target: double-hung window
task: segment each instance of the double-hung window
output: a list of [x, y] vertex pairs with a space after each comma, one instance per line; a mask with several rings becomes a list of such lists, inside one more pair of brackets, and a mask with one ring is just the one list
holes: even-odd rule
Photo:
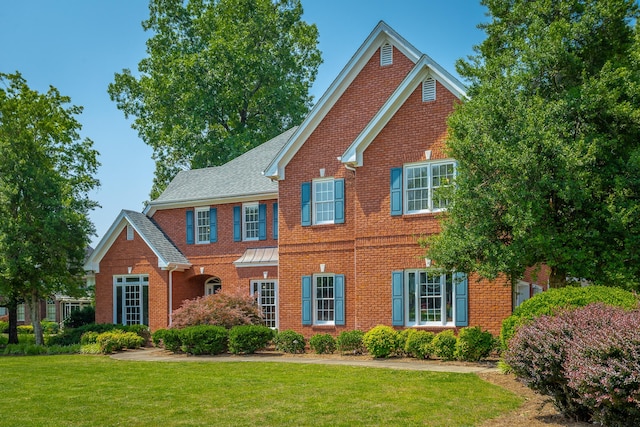
[[198, 208], [195, 210], [196, 218], [196, 243], [201, 244], [210, 242], [210, 208], [209, 207], [205, 208]]
[[242, 216], [243, 226], [243, 240], [248, 241], [255, 240], [259, 240], [259, 207], [258, 203], [251, 203], [242, 205], [243, 212]]
[[439, 161], [437, 162], [426, 162], [406, 165], [402, 168], [395, 168], [391, 170], [391, 214], [395, 215], [434, 212], [446, 209], [451, 202], [442, 191], [444, 188], [452, 186], [455, 176], [455, 161]]
[[302, 276], [302, 325], [345, 325], [345, 276], [341, 274], [327, 274], [324, 273], [311, 276]]
[[322, 178], [309, 182], [302, 183], [301, 192], [301, 218], [303, 226], [330, 224], [340, 224], [345, 222], [345, 207], [344, 203], [345, 199], [344, 179]]
[[468, 326], [468, 283], [467, 276], [462, 273], [437, 273], [422, 269], [408, 269], [408, 270], [392, 272], [392, 325], [397, 326]]
[[276, 329], [278, 326], [277, 320], [278, 316], [277, 295], [277, 281], [272, 280], [251, 281], [251, 293], [256, 299], [262, 311], [263, 319], [265, 325], [271, 328]]

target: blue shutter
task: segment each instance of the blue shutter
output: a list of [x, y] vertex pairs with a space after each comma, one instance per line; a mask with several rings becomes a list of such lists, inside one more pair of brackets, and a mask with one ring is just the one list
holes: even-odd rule
[[233, 209], [233, 235], [234, 241], [238, 242], [242, 240], [241, 231], [241, 207], [239, 206], [234, 206]]
[[276, 240], [278, 239], [278, 203], [274, 203], [273, 206], [273, 214], [272, 227], [273, 239]]
[[301, 226], [311, 226], [311, 182], [305, 182], [301, 184]]
[[189, 244], [194, 244], [194, 211], [192, 210], [187, 210], [186, 213], [186, 243]]
[[266, 205], [264, 204], [259, 204], [258, 221], [258, 234], [259, 240], [266, 240], [267, 233], [266, 228]]
[[402, 178], [403, 168], [391, 168], [390, 185], [390, 195], [391, 215], [393, 216], [402, 215], [403, 210], [402, 195]]
[[312, 276], [302, 276], [302, 325], [312, 325], [312, 308], [311, 304], [312, 286]]
[[404, 284], [403, 279], [404, 275], [404, 271], [392, 271], [392, 326], [404, 326]]
[[345, 275], [335, 275], [334, 280], [334, 319], [335, 325], [345, 325]]
[[344, 179], [336, 179], [334, 182], [334, 223], [340, 224], [345, 222], [345, 204], [344, 183]]
[[454, 273], [455, 297], [455, 326], [465, 327], [469, 325], [468, 316], [468, 276], [464, 273]]
[[218, 235], [217, 230], [217, 208], [210, 208], [209, 221], [210, 219], [210, 242], [217, 242]]

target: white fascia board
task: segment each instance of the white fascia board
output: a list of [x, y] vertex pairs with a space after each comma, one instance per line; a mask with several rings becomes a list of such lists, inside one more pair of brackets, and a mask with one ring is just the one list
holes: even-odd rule
[[384, 22], [380, 21], [365, 41], [356, 52], [319, 100], [296, 131], [274, 159], [267, 167], [263, 174], [273, 180], [285, 180], [285, 168], [307, 139], [313, 132], [364, 67], [376, 50], [385, 42], [389, 41], [415, 64], [422, 55], [419, 51]]
[[248, 194], [230, 197], [216, 198], [193, 199], [182, 201], [157, 202], [150, 202], [145, 208], [143, 213], [149, 217], [152, 217], [156, 211], [160, 210], [186, 208], [204, 206], [213, 206], [227, 204], [241, 203], [255, 201], [278, 199], [278, 192], [270, 192], [268, 193], [262, 193]]
[[342, 163], [357, 167], [363, 166], [363, 153], [373, 140], [388, 123], [420, 83], [429, 75], [442, 84], [456, 96], [460, 99], [465, 96], [464, 87], [453, 77], [438, 65], [427, 55], [423, 55], [420, 60], [416, 65], [409, 73], [381, 108], [347, 149], [341, 157]]
[[186, 264], [182, 263], [170, 263], [161, 265], [159, 261], [158, 267], [159, 266], [162, 270], [166, 270], [177, 271], [182, 272], [188, 269], [193, 265], [189, 263]]

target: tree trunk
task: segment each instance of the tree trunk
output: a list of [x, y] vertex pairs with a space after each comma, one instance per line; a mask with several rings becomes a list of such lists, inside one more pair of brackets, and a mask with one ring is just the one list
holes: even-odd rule
[[17, 321], [17, 302], [13, 298], [7, 305], [9, 319], [8, 344], [18, 344]]
[[35, 338], [35, 344], [40, 346], [44, 345], [43, 332], [41, 323], [40, 308], [40, 299], [39, 294], [36, 290], [32, 291], [29, 305], [31, 317], [31, 321]]
[[566, 276], [566, 272], [560, 270], [556, 267], [552, 267], [549, 279], [549, 288], [561, 288], [566, 286], [567, 284]]

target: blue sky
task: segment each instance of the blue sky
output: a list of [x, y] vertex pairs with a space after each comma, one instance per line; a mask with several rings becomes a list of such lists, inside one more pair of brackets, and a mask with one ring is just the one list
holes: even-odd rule
[[[0, 20], [0, 72], [9, 73], [20, 71], [32, 89], [46, 91], [51, 84], [64, 95], [70, 96], [73, 104], [83, 106], [85, 111], [77, 118], [83, 126], [81, 135], [92, 139], [100, 155], [101, 166], [98, 173], [102, 186], [90, 196], [102, 206], [91, 213], [98, 234], [93, 239], [93, 247], [109, 228], [122, 208], [141, 211], [151, 187], [154, 167], [150, 149], [137, 135], [123, 115], [110, 100], [106, 90], [115, 73], [125, 68], [136, 70], [138, 62], [146, 56], [145, 43], [150, 35], [142, 30], [141, 22], [148, 17], [148, 2], [144, 0], [22, 0], [3, 2]], [[417, 48], [455, 75], [454, 61], [473, 53], [472, 48], [485, 38], [476, 25], [487, 20], [484, 8], [475, 0], [302, 0], [305, 21], [316, 24], [320, 33], [319, 44], [323, 59], [312, 93], [317, 101], [378, 22], [382, 19]]]

